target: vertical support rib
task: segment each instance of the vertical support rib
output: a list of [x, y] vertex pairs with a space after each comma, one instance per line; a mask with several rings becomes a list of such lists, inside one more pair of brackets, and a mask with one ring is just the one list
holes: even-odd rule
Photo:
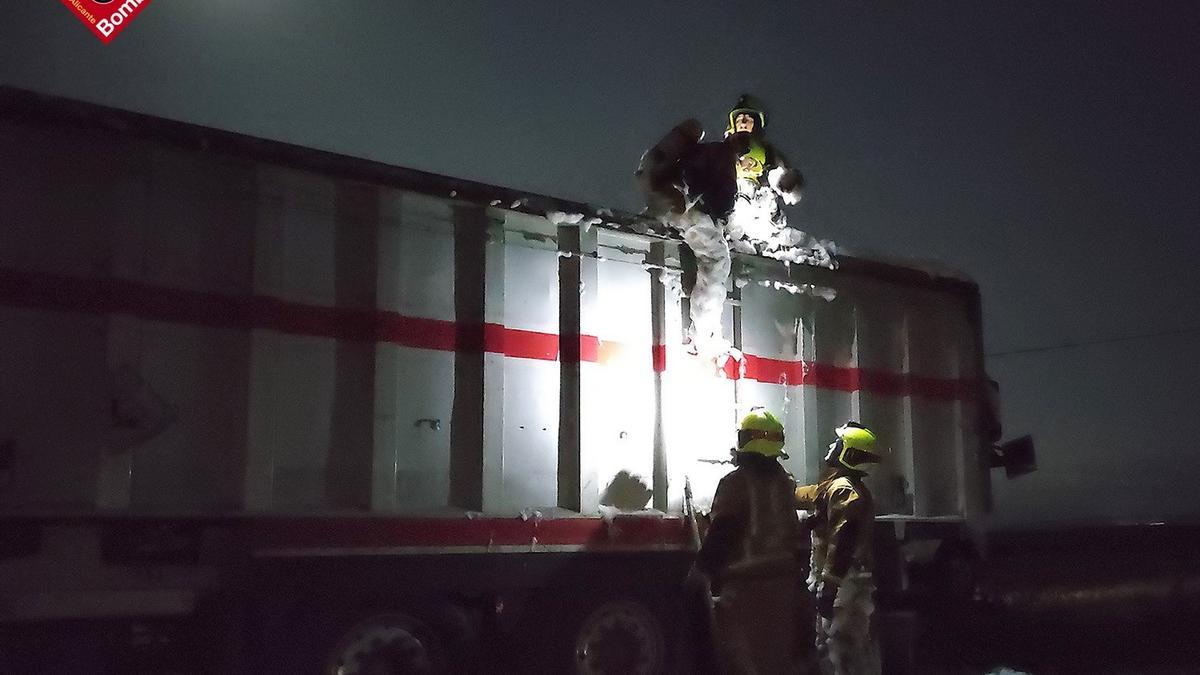
[[594, 434], [588, 434], [585, 428], [587, 413], [599, 414], [599, 410], [589, 411], [587, 406], [601, 403], [589, 400], [588, 372], [595, 364], [586, 364], [583, 351], [584, 328], [589, 314], [588, 310], [596, 295], [598, 275], [595, 260], [584, 259], [581, 255], [593, 255], [597, 250], [596, 233], [581, 226], [559, 226], [558, 231], [558, 246], [561, 253], [571, 254], [559, 259], [559, 320], [560, 398], [558, 465], [558, 507], [585, 513], [595, 513], [599, 508], [599, 494], [591, 448], [596, 441]]
[[472, 510], [483, 510], [485, 355], [485, 309], [486, 251], [488, 224], [485, 210], [481, 207], [462, 205], [454, 208], [454, 261], [455, 269], [454, 294], [456, 330], [456, 344], [451, 432], [449, 501], [451, 506]]
[[[733, 348], [741, 351], [743, 347], [742, 332], [742, 321], [741, 290], [733, 280], [735, 275], [731, 266], [730, 277], [728, 281], [727, 302], [731, 300], [732, 328], [731, 344]], [[742, 400], [742, 385], [741, 378], [733, 379], [733, 397], [734, 403], [733, 418], [730, 422], [732, 428], [737, 428], [740, 424], [740, 408]]]
[[504, 370], [503, 328], [505, 324], [505, 236], [504, 223], [489, 218], [484, 246], [484, 330], [482, 412], [482, 479], [481, 511], [496, 512], [503, 502], [503, 433], [505, 385]]
[[[326, 503], [341, 508], [370, 509], [374, 452], [374, 408], [376, 365], [376, 344], [339, 339], [336, 345], [329, 450], [326, 489]], [[377, 306], [378, 252], [380, 231], [379, 192], [376, 187], [353, 183], [338, 183], [335, 199], [335, 297], [337, 307], [374, 311]]]
[[[668, 470], [664, 421], [665, 406], [663, 380], [665, 373], [665, 361], [667, 336], [666, 303], [666, 287], [658, 278], [660, 270], [652, 267], [649, 271], [649, 287], [651, 302], [652, 360], [654, 367], [654, 414], [652, 444], [652, 507], [661, 511], [668, 511]], [[665, 243], [656, 242], [652, 243], [646, 260], [649, 264], [661, 267], [665, 265]]]

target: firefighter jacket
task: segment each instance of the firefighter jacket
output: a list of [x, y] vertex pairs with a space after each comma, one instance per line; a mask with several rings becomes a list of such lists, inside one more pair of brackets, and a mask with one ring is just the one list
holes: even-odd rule
[[737, 468], [721, 479], [714, 496], [710, 517], [711, 523], [698, 556], [697, 566], [719, 584], [733, 579], [797, 575], [804, 569], [800, 554], [805, 546], [803, 530], [795, 509], [793, 480], [776, 459], [752, 453], [739, 453]]
[[803, 175], [796, 169], [791, 167], [782, 153], [760, 135], [746, 132], [740, 132], [728, 135], [725, 142], [732, 145], [738, 154], [735, 169], [739, 181], [746, 181], [760, 188], [771, 188], [789, 204], [794, 204], [799, 201], [804, 182]]
[[677, 125], [654, 146], [644, 153], [636, 173], [647, 201], [648, 214], [656, 217], [669, 213], [682, 214], [693, 200], [699, 200], [695, 206], [715, 219], [726, 218], [733, 207], [737, 192], [736, 163], [742, 144], [735, 142], [702, 143], [703, 127], [697, 120], [689, 119]]
[[872, 532], [874, 521], [874, 508], [872, 495], [858, 474], [836, 472], [818, 484], [801, 486], [795, 489], [796, 508], [815, 511], [809, 522], [812, 527], [812, 572], [815, 579], [839, 584], [849, 571], [869, 571], [871, 567]]

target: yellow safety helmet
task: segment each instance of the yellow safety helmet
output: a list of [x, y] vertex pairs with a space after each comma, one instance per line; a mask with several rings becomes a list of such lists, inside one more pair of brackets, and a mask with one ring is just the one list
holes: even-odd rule
[[755, 407], [742, 419], [738, 432], [737, 451], [754, 453], [769, 457], [787, 457], [783, 451], [784, 443], [784, 428], [782, 424], [771, 412], [761, 407]]
[[826, 460], [829, 464], [864, 473], [869, 471], [870, 465], [878, 463], [882, 460], [882, 455], [877, 446], [877, 439], [874, 433], [859, 423], [850, 421], [835, 430], [838, 440], [831, 444]]
[[753, 134], [758, 135], [765, 131], [766, 121], [765, 106], [756, 98], [748, 94], [743, 94], [737, 101], [730, 111], [728, 117], [728, 126], [725, 135], [734, 134], [735, 120], [739, 114], [745, 113], [757, 118]]

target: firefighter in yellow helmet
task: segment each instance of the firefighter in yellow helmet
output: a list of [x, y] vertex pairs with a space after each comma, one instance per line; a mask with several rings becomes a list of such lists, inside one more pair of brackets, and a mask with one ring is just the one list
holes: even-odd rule
[[830, 470], [819, 484], [796, 487], [795, 494], [797, 508], [815, 512], [809, 520], [812, 534], [812, 564], [808, 588], [814, 593], [817, 610], [817, 646], [822, 656], [831, 662], [835, 673], [858, 675], [880, 673], [878, 652], [871, 639], [870, 618], [874, 610], [871, 549], [874, 509], [872, 495], [862, 479], [883, 459], [875, 434], [857, 422], [849, 422], [836, 430], [836, 440], [830, 444], [825, 461]]
[[744, 150], [737, 163], [736, 173], [739, 180], [751, 181], [756, 184], [773, 187], [786, 203], [792, 204], [800, 201], [803, 178], [799, 171], [788, 166], [786, 159], [776, 148], [765, 139], [766, 119], [765, 107], [757, 98], [745, 93], [738, 100], [730, 111], [728, 117], [728, 125], [724, 135], [728, 138], [743, 134], [742, 143]]
[[793, 503], [794, 481], [777, 459], [785, 458], [783, 426], [772, 413], [756, 407], [741, 421], [734, 457], [735, 469], [720, 480], [713, 500], [709, 527], [697, 559], [696, 568], [710, 579], [716, 601], [717, 647], [725, 673], [808, 673], [811, 659], [811, 618], [803, 619], [805, 594], [798, 581], [804, 576], [803, 531]]
[[761, 253], [790, 248], [805, 241], [805, 234], [787, 227], [787, 220], [780, 203], [795, 204], [800, 200], [804, 180], [799, 171], [788, 166], [786, 159], [765, 137], [767, 115], [761, 102], [749, 95], [742, 95], [730, 110], [725, 137], [739, 155], [735, 161], [736, 195], [727, 223], [727, 233], [735, 250], [747, 253]]

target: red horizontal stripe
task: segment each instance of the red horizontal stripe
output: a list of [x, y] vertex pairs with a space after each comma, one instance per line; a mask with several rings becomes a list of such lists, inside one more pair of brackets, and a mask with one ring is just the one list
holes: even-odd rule
[[[0, 268], [0, 302], [11, 306], [104, 314], [126, 314], [152, 320], [237, 329], [268, 329], [286, 333], [356, 341], [379, 342], [440, 351], [484, 351], [512, 357], [554, 361], [560, 358], [559, 335], [509, 328], [493, 323], [476, 326], [448, 321], [406, 316], [383, 310], [335, 308], [290, 302], [266, 296], [217, 294], [163, 287], [116, 278], [92, 279], [4, 268]], [[805, 385], [850, 392], [863, 390], [890, 396], [912, 395], [938, 400], [971, 399], [977, 391], [973, 381], [927, 377], [801, 361], [780, 360], [746, 354], [744, 374], [739, 363], [729, 358], [722, 372], [729, 379], [747, 378], [770, 384]], [[593, 363], [600, 359], [600, 341], [596, 336], [581, 335], [577, 358]], [[652, 366], [657, 373], [666, 370], [666, 346], [651, 346]]]
[[805, 363], [803, 383], [809, 385], [830, 389], [852, 392], [860, 389], [860, 373], [858, 369], [841, 367], [819, 363]]
[[878, 394], [890, 396], [903, 396], [910, 393], [912, 389], [909, 379], [903, 374], [877, 370], [860, 369], [859, 384], [861, 388]]
[[484, 350], [489, 353], [504, 354], [507, 335], [507, 330], [503, 325], [492, 323], [486, 323], [483, 330]]
[[652, 367], [655, 372], [660, 373], [666, 370], [666, 345], [652, 345], [651, 352]]
[[[376, 335], [378, 341], [410, 347], [452, 351], [460, 346], [460, 336], [456, 326], [453, 322], [400, 316], [388, 313], [380, 313], [379, 329]], [[470, 345], [461, 345], [466, 348]]]
[[610, 522], [599, 518], [559, 518], [547, 520], [510, 518], [452, 519], [418, 518], [295, 518], [261, 519], [254, 522], [254, 540], [257, 549], [315, 548], [320, 549], [356, 548], [490, 546], [574, 545], [586, 548], [629, 547], [651, 547], [664, 544], [685, 545], [688, 532], [679, 517], [655, 518], [618, 516]]
[[[520, 358], [556, 360], [559, 354], [558, 335], [509, 328], [496, 324], [486, 324], [480, 328], [448, 321], [406, 316], [383, 310], [337, 308], [290, 302], [267, 296], [215, 294], [156, 286], [117, 278], [90, 279], [0, 268], [0, 300], [11, 306], [104, 314], [126, 314], [149, 320], [238, 329], [268, 329], [286, 333], [356, 341], [383, 342], [408, 347], [450, 351], [484, 350]], [[581, 336], [582, 360], [595, 361], [598, 356], [598, 339], [594, 336]]]
[[742, 376], [742, 363], [731, 357], [725, 360], [720, 370], [722, 376], [728, 379], [740, 379]]
[[580, 336], [580, 360], [587, 362], [596, 362], [599, 360], [600, 346], [600, 341], [596, 336], [586, 335]]
[[502, 328], [504, 333], [502, 353], [507, 356], [543, 360], [557, 360], [559, 351], [559, 339], [557, 335], [507, 328]]
[[[844, 367], [805, 361], [786, 361], [747, 355], [746, 377], [760, 382], [789, 385], [804, 385], [849, 392], [868, 391], [874, 394], [897, 397], [910, 395], [939, 400], [970, 399], [975, 395], [971, 380], [964, 380], [928, 377], [872, 369]], [[727, 364], [726, 375], [731, 376], [732, 371]]]
[[803, 381], [803, 363], [799, 361], [786, 361], [750, 355], [746, 355], [746, 376], [759, 382], [790, 385], [800, 385]]

